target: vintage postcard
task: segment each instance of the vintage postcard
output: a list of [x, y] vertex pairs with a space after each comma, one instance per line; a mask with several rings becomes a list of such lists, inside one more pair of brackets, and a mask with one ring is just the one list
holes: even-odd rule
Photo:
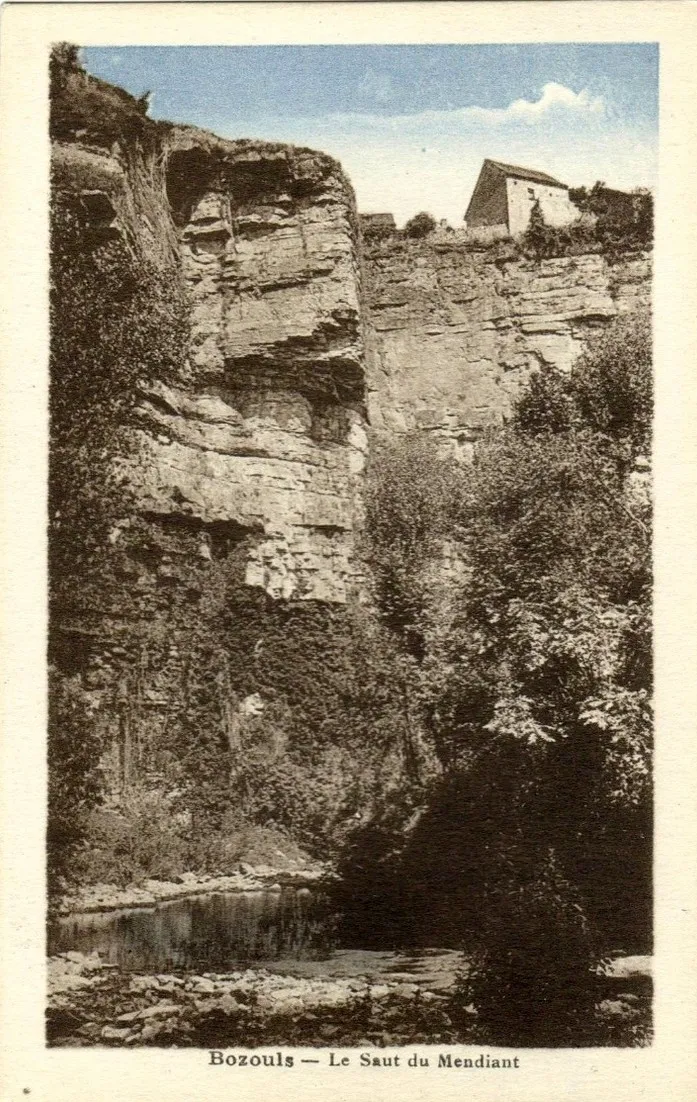
[[289, 1098], [659, 1099], [694, 1095], [695, 1071], [694, 701], [694, 318], [695, 8], [687, 3], [5, 4], [1, 51], [3, 326], [4, 664], [2, 1100]]

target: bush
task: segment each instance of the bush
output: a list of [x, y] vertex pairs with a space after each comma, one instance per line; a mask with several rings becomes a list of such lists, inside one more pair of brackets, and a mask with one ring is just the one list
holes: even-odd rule
[[550, 226], [545, 220], [538, 199], [532, 207], [529, 223], [521, 242], [524, 253], [538, 260], [556, 257], [582, 255], [601, 251], [601, 246], [593, 226], [583, 221], [574, 222], [567, 225], [558, 227]]
[[603, 182], [599, 181], [589, 190], [585, 188], [571, 189], [568, 196], [582, 212], [590, 214], [595, 221], [594, 234], [604, 253], [612, 258], [624, 252], [651, 248], [653, 241], [654, 204], [651, 193], [640, 188], [627, 193], [607, 188]]
[[50, 764], [48, 786], [47, 857], [49, 892], [53, 894], [67, 884], [74, 873], [72, 863], [86, 834], [89, 814], [100, 801], [102, 779], [100, 761], [104, 747], [93, 721], [94, 703], [83, 687], [79, 678], [63, 676], [52, 666], [49, 671], [48, 757]]
[[129, 147], [135, 140], [143, 140], [156, 133], [159, 125], [146, 118], [150, 93], [137, 99], [123, 89], [100, 80], [88, 74], [81, 63], [79, 48], [69, 43], [59, 43], [52, 48], [49, 65], [50, 135], [53, 140], [70, 141], [78, 137], [84, 141], [110, 149], [114, 142], [120, 142]]
[[439, 455], [432, 441], [421, 433], [414, 433], [376, 450], [368, 474], [366, 501], [367, 558], [372, 570], [379, 609], [386, 624], [410, 654], [420, 658], [424, 650], [425, 618], [430, 601], [430, 575], [433, 565], [440, 562], [443, 543], [453, 532], [458, 503], [462, 496], [462, 471], [453, 459]]
[[569, 374], [550, 367], [534, 374], [516, 405], [513, 422], [520, 432], [533, 436], [543, 433], [567, 433], [572, 430], [587, 430], [619, 446], [627, 444], [633, 456], [650, 453], [653, 409], [653, 386], [650, 318], [633, 313], [617, 319], [590, 342], [586, 352], [576, 361]]
[[76, 863], [82, 881], [88, 883], [138, 884], [148, 879], [168, 880], [185, 870], [226, 876], [236, 871], [241, 861], [278, 868], [289, 867], [305, 858], [303, 851], [281, 831], [248, 823], [235, 809], [225, 815], [219, 830], [195, 832], [192, 828], [191, 816], [176, 811], [176, 799], [136, 785], [125, 796], [118, 810], [97, 809], [90, 814], [86, 824], [90, 843], [82, 847]]
[[436, 227], [436, 221], [433, 215], [423, 210], [411, 218], [406, 224], [404, 228], [404, 233], [409, 237], [417, 239], [424, 238], [433, 232]]
[[537, 260], [599, 252], [613, 262], [626, 253], [650, 249], [653, 242], [653, 200], [650, 193], [639, 191], [628, 193], [614, 192], [598, 182], [589, 192], [584, 188], [570, 190], [569, 196], [584, 216], [577, 221], [558, 227], [547, 224], [537, 199], [533, 205], [528, 226], [521, 240], [523, 252]]
[[188, 843], [186, 827], [174, 817], [171, 800], [161, 794], [135, 787], [126, 794], [118, 811], [101, 810], [92, 814], [89, 823], [89, 842], [83, 849], [78, 862], [82, 878], [87, 882], [115, 883], [121, 886], [141, 882], [147, 878], [168, 879], [188, 867]]
[[461, 985], [460, 1002], [474, 1004], [477, 1012], [477, 1040], [488, 1044], [512, 1046], [575, 1046], [592, 1043], [598, 983], [593, 972], [601, 960], [576, 890], [560, 872], [552, 849], [532, 862], [528, 854], [513, 850], [501, 853], [493, 865], [482, 908], [480, 940]]
[[392, 226], [382, 223], [371, 223], [369, 222], [362, 225], [362, 233], [363, 239], [367, 242], [378, 242], [388, 240], [396, 234], [396, 229]]

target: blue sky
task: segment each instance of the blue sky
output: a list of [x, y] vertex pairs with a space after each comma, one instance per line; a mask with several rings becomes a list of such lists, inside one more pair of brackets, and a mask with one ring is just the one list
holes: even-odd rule
[[227, 138], [252, 137], [290, 142], [324, 150], [340, 159], [355, 186], [360, 210], [391, 210], [400, 224], [421, 208], [459, 225], [484, 156], [546, 170], [571, 185], [592, 184], [597, 178], [617, 187], [655, 186], [657, 173], [658, 47], [653, 44], [604, 44], [356, 46], [174, 47], [91, 47], [82, 51], [87, 70], [138, 95], [152, 91], [151, 116], [203, 126]]

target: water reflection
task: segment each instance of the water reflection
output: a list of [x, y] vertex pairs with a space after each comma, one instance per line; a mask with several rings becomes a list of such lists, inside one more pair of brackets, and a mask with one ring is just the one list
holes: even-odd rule
[[182, 969], [222, 971], [253, 961], [327, 959], [333, 948], [333, 925], [326, 898], [320, 893], [304, 889], [288, 888], [278, 892], [230, 893], [188, 898], [161, 904], [154, 908], [75, 916], [59, 920], [49, 929], [49, 953], [57, 953], [72, 950], [88, 953], [96, 950], [109, 962], [125, 969], [159, 971]]

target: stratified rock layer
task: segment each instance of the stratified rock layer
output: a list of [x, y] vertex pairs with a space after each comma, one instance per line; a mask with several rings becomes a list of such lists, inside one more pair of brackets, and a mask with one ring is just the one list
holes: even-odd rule
[[[129, 471], [144, 514], [156, 521], [182, 517], [206, 531], [212, 524], [250, 537], [246, 580], [276, 597], [344, 601], [351, 573], [357, 477], [363, 468], [367, 446], [355, 211], [351, 188], [337, 163], [321, 153], [258, 142], [224, 142], [202, 131], [176, 127], [166, 132], [157, 157], [129, 159], [64, 144], [57, 146], [54, 159], [57, 175], [91, 201], [103, 224], [147, 238], [153, 231], [178, 254], [191, 308], [187, 374], [174, 385], [156, 380], [143, 389], [139, 458]], [[148, 210], [142, 202], [143, 181], [150, 185]]]
[[184, 511], [206, 522], [231, 522], [259, 534], [248, 561], [246, 580], [277, 597], [344, 601], [351, 568], [355, 477], [362, 469], [367, 440], [363, 425], [363, 373], [353, 196], [338, 164], [320, 153], [258, 143], [224, 143], [207, 134], [177, 129], [169, 141], [168, 188], [179, 239], [182, 268], [191, 301], [191, 381], [179, 391], [151, 395], [149, 413], [158, 419], [166, 444], [159, 436], [152, 446], [150, 470], [157, 476], [146, 485], [146, 507], [153, 513]]
[[433, 238], [421, 243], [393, 238], [365, 250], [365, 298], [370, 321], [368, 372], [370, 420], [376, 430], [390, 433], [422, 428], [467, 456], [478, 433], [506, 418], [521, 387], [533, 370], [554, 366], [566, 371], [583, 350], [592, 331], [609, 323], [617, 313], [635, 308], [649, 298], [650, 261], [646, 256], [632, 257], [612, 266], [600, 255], [590, 255], [535, 261], [522, 258], [514, 250], [499, 246], [477, 251], [453, 234], [454, 240]]

